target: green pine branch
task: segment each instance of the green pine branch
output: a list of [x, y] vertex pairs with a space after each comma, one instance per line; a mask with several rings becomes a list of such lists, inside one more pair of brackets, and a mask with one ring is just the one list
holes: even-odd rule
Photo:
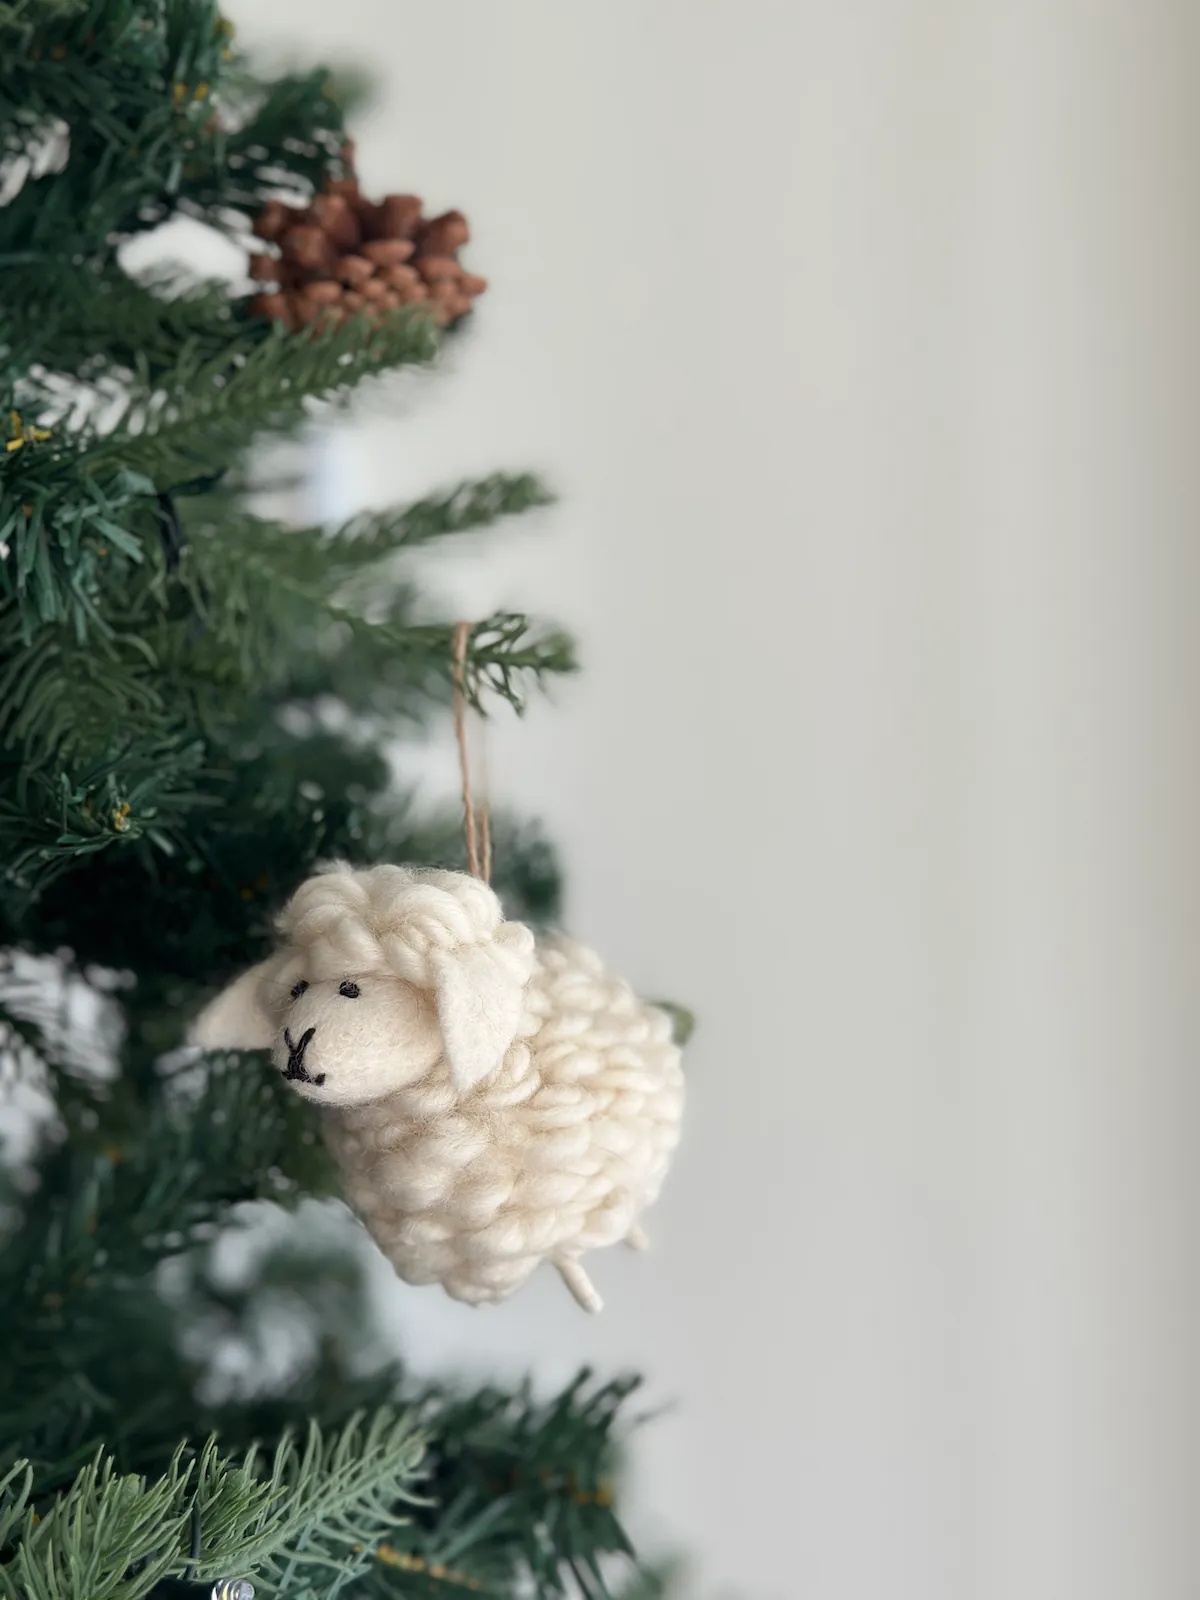
[[154, 383], [166, 382], [183, 354], [194, 362], [219, 357], [236, 339], [259, 330], [239, 315], [242, 303], [231, 298], [227, 284], [190, 281], [173, 268], [134, 279], [113, 262], [94, 268], [66, 260], [27, 268], [11, 267], [5, 271], [5, 297], [0, 309], [0, 379], [7, 372], [10, 385], [20, 382], [19, 400], [31, 394], [35, 403], [61, 403], [64, 374], [75, 385], [134, 381], [142, 372]]
[[141, 738], [82, 768], [48, 761], [22, 769], [0, 759], [0, 848], [5, 848], [5, 878], [12, 891], [31, 895], [42, 890], [63, 870], [110, 847], [146, 841], [168, 857], [188, 850], [188, 828], [200, 810], [220, 807], [220, 794], [204, 782], [205, 749], [200, 742], [182, 743]]
[[26, 992], [26, 1006], [21, 1005], [21, 990], [30, 988], [16, 980], [11, 952], [0, 953], [0, 1054], [7, 1058], [11, 1070], [23, 1079], [32, 1078], [39, 1072], [61, 1063], [61, 1058], [49, 1035], [49, 1019], [39, 1018], [37, 1002], [41, 996], [40, 989], [34, 989], [32, 1015], [28, 1003], [30, 996]]
[[[280, 1464], [278, 1456], [272, 1482], [283, 1486], [288, 1515], [265, 1526], [262, 1535], [272, 1543], [252, 1566], [257, 1587], [284, 1600], [311, 1595], [332, 1600], [373, 1564], [376, 1545], [407, 1523], [407, 1514], [397, 1514], [397, 1502], [418, 1505], [410, 1490], [422, 1464], [426, 1443], [407, 1418], [397, 1419], [385, 1410], [366, 1422], [356, 1418], [330, 1442], [312, 1425], [303, 1454], [295, 1451]], [[321, 1487], [305, 1501], [304, 1487], [310, 1483]]]
[[293, 1203], [303, 1193], [329, 1192], [332, 1175], [309, 1108], [285, 1089], [259, 1057], [226, 1052], [169, 1075], [73, 1071], [60, 1061], [56, 1067], [58, 1107], [67, 1114], [69, 1140], [45, 1143], [38, 1162], [39, 1188], [31, 1200], [12, 1196], [0, 1261], [0, 1303], [5, 1306], [4, 1358], [0, 1380], [0, 1463], [22, 1439], [42, 1481], [61, 1473], [62, 1465], [144, 1429], [172, 1404], [173, 1379], [159, 1368], [170, 1339], [155, 1331], [161, 1317], [151, 1276], [159, 1264], [209, 1236], [241, 1203], [269, 1196], [278, 1203]]
[[532, 474], [496, 473], [482, 479], [465, 481], [448, 492], [433, 495], [399, 508], [359, 513], [333, 534], [325, 534], [324, 555], [334, 573], [342, 563], [350, 572], [364, 561], [374, 561], [383, 556], [491, 525], [499, 520], [553, 504], [554, 497], [544, 483]]
[[170, 716], [156, 672], [157, 659], [143, 638], [131, 629], [103, 637], [88, 647], [63, 628], [43, 630], [24, 646], [14, 638], [13, 614], [0, 611], [0, 640], [8, 633], [10, 648], [0, 673], [0, 734], [8, 748], [22, 750], [25, 770], [35, 769], [56, 758], [71, 759], [113, 741], [116, 728], [138, 728], [143, 738], [162, 732]]
[[[19, 1229], [7, 1240], [0, 1271], [6, 1307], [29, 1311], [42, 1339], [22, 1359], [43, 1364], [54, 1345], [79, 1338], [80, 1326], [70, 1307], [99, 1302], [113, 1284], [138, 1278], [229, 1213], [238, 1203], [268, 1195], [280, 1200], [329, 1189], [330, 1172], [309, 1108], [279, 1085], [258, 1057], [223, 1052], [158, 1081], [147, 1103], [129, 1078], [94, 1078], [92, 1104], [105, 1109], [89, 1136], [79, 1129], [69, 1144], [46, 1153], [43, 1186], [36, 1205], [26, 1205]], [[37, 1385], [19, 1398], [22, 1405], [36, 1404]], [[6, 1436], [21, 1432], [10, 1417]]]
[[[122, 463], [106, 459], [92, 465], [73, 443], [59, 444], [53, 432], [12, 408], [7, 441], [20, 440], [19, 448], [0, 456], [0, 636], [9, 631], [12, 617], [17, 617], [19, 637], [28, 641], [40, 626], [65, 621], [77, 640], [110, 631], [102, 600], [105, 587], [129, 584], [135, 568], [156, 555], [161, 541], [162, 519], [151, 480]], [[33, 428], [49, 438], [32, 437]]]
[[513, 1393], [491, 1388], [460, 1398], [436, 1388], [427, 1395], [429, 1446], [429, 1495], [436, 1509], [417, 1510], [396, 1546], [424, 1565], [461, 1569], [497, 1594], [529, 1593], [552, 1600], [577, 1592], [588, 1600], [611, 1600], [609, 1562], [627, 1576], [634, 1556], [616, 1511], [613, 1477], [618, 1465], [617, 1424], [637, 1383], [627, 1378], [595, 1386], [586, 1370], [550, 1402], [538, 1403], [527, 1386]]
[[[232, 775], [224, 742], [247, 714], [247, 697], [285, 699], [299, 690], [289, 653], [309, 648], [319, 660], [323, 640], [343, 628], [366, 702], [359, 709], [380, 709], [386, 694], [402, 691], [407, 700], [444, 691], [453, 677], [453, 625], [412, 624], [401, 609], [371, 621], [321, 596], [281, 583], [277, 592], [307, 610], [307, 627], [283, 628], [276, 656], [251, 627], [222, 641], [203, 637], [167, 656], [180, 642], [169, 628], [113, 637], [94, 650], [46, 631], [15, 655], [0, 675], [0, 766], [0, 840], [8, 844], [5, 873], [14, 888], [37, 891], [68, 866], [102, 851], [148, 843], [162, 853], [200, 859], [198, 844], [207, 813], [218, 828], [227, 827]], [[520, 710], [529, 685], [574, 668], [572, 644], [560, 631], [539, 629], [522, 616], [499, 614], [472, 629], [465, 665], [471, 699], [499, 694]], [[123, 727], [139, 728], [139, 736], [122, 739]], [[335, 669], [320, 687], [339, 683]], [[268, 609], [255, 620], [265, 626]]]
[[[203, 638], [187, 647], [189, 662], [213, 661], [212, 676], [224, 688], [229, 674], [217, 665], [235, 657], [238, 671], [258, 687], [283, 684], [292, 695], [314, 662], [323, 693], [347, 691], [328, 680], [329, 662], [344, 653], [338, 643], [346, 639], [363, 675], [382, 684], [401, 674], [411, 683], [416, 661], [446, 679], [452, 672], [452, 629], [419, 627], [412, 621], [409, 588], [390, 565], [390, 558], [433, 540], [459, 534], [549, 503], [550, 496], [535, 477], [497, 474], [400, 508], [359, 514], [340, 528], [287, 526], [225, 505], [219, 497], [199, 501], [186, 514], [186, 548], [180, 576], [203, 630]], [[533, 643], [526, 629], [520, 638], [497, 624], [477, 630], [477, 665], [509, 688], [527, 671], [536, 675], [571, 669], [570, 649], [558, 635]], [[510, 671], [497, 677], [493, 669], [503, 656]]]
[[[233, 508], [221, 492], [183, 502], [182, 551], [172, 569], [156, 533], [149, 560], [104, 574], [113, 592], [95, 601], [101, 626], [81, 636], [66, 620], [28, 633], [18, 602], [0, 608], [0, 840], [7, 845], [6, 874], [13, 888], [35, 894], [71, 864], [105, 850], [150, 844], [156, 851], [202, 860], [205, 816], [227, 829], [232, 777], [247, 759], [238, 730], [260, 718], [262, 706], [336, 696], [358, 714], [390, 715], [446, 699], [454, 676], [454, 624], [415, 621], [412, 591], [393, 562], [408, 549], [546, 503], [545, 489], [530, 476], [496, 475], [397, 510], [358, 516], [342, 529], [286, 527]], [[575, 667], [571, 642], [557, 630], [536, 627], [520, 615], [501, 614], [478, 623], [469, 636], [465, 666], [468, 693], [477, 704], [498, 695], [520, 709], [530, 686]]]
[[[174, 511], [162, 496], [222, 476], [259, 431], [287, 434], [308, 420], [312, 403], [339, 400], [364, 379], [410, 362], [428, 362], [437, 348], [437, 329], [416, 311], [369, 326], [354, 320], [336, 328], [289, 335], [275, 327], [228, 343], [216, 354], [186, 333], [171, 373], [150, 374], [148, 357], [136, 356], [143, 381], [126, 390], [116, 412], [79, 428], [56, 427], [47, 415], [13, 410], [9, 440], [17, 447], [0, 454], [0, 594], [18, 606], [24, 638], [46, 622], [67, 621], [79, 639], [110, 628], [110, 591], [122, 594], [138, 564], [160, 574]], [[347, 537], [346, 569], [406, 546], [543, 504], [547, 497], [533, 478], [493, 478], [436, 501], [421, 502], [396, 520], [384, 514], [358, 519]], [[283, 530], [243, 513], [225, 533], [258, 562], [261, 581], [322, 582], [323, 593], [340, 581], [329, 533], [295, 537], [283, 563], [273, 562]], [[325, 575], [316, 557], [334, 564]], [[310, 561], [295, 571], [306, 551]]]
[[6, 442], [16, 447], [0, 454], [0, 601], [7, 595], [18, 605], [25, 638], [39, 625], [66, 619], [80, 639], [109, 626], [107, 594], [129, 584], [132, 567], [152, 560], [160, 569], [170, 513], [160, 497], [198, 480], [218, 479], [260, 433], [288, 434], [307, 421], [314, 401], [339, 401], [363, 380], [405, 364], [430, 361], [437, 348], [437, 331], [427, 315], [399, 312], [374, 325], [355, 318], [341, 326], [289, 335], [276, 326], [231, 339], [212, 354], [211, 346], [186, 335], [171, 370], [152, 372], [148, 356], [137, 355], [138, 377], [107, 410], [75, 424], [14, 405]]
[[[126, 840], [79, 863], [82, 879], [66, 860], [28, 867], [28, 882], [0, 881], [0, 935], [48, 951], [71, 947], [80, 964], [135, 971], [140, 983], [122, 996], [125, 1013], [137, 1023], [133, 1036], [161, 1052], [179, 1045], [183, 1021], [217, 986], [270, 949], [273, 913], [320, 861], [335, 858], [366, 864], [377, 861], [418, 861], [465, 868], [461, 813], [449, 808], [432, 816], [418, 813], [410, 797], [393, 789], [388, 764], [377, 749], [354, 744], [341, 737], [279, 730], [260, 735], [262, 743], [233, 746], [219, 806], [191, 810], [187, 832], [174, 855], [166, 855], [148, 841]], [[540, 832], [502, 815], [495, 817], [495, 883], [511, 915], [542, 923], [555, 919], [560, 886], [555, 856]]]
[[11, 1558], [0, 1563], [0, 1594], [7, 1600], [142, 1600], [158, 1580], [180, 1564], [187, 1533], [187, 1514], [178, 1471], [156, 1483], [114, 1473], [111, 1462], [99, 1459], [84, 1469], [68, 1492], [40, 1518], [31, 1503], [32, 1469], [21, 1462], [0, 1483], [0, 1542], [15, 1549]]
[[274, 324], [265, 338], [233, 345], [207, 360], [184, 353], [169, 380], [148, 391], [130, 393], [116, 419], [105, 418], [105, 432], [91, 434], [89, 454], [90, 462], [116, 461], [127, 469], [143, 472], [162, 488], [224, 468], [257, 432], [287, 433], [307, 418], [312, 400], [337, 401], [365, 379], [407, 364], [429, 362], [437, 351], [437, 330], [426, 314], [401, 311], [373, 323], [357, 317], [342, 324], [289, 334]]
[[179, 208], [244, 233], [245, 215], [281, 187], [304, 197], [329, 173], [340, 172], [345, 89], [324, 72], [261, 81], [231, 46], [232, 29], [211, 0], [107, 0], [106, 5], [10, 4], [0, 12], [0, 126], [7, 151], [19, 152], [46, 127], [65, 122], [69, 132], [69, 150], [62, 170], [29, 179], [0, 215], [0, 265], [80, 256], [97, 265], [110, 259], [118, 238], [152, 227]]
[[173, 1577], [208, 1584], [225, 1577], [253, 1574], [257, 1588], [266, 1595], [303, 1596], [296, 1579], [320, 1570], [324, 1577], [323, 1594], [333, 1600], [370, 1562], [379, 1539], [405, 1520], [397, 1508], [411, 1498], [411, 1487], [420, 1470], [424, 1443], [405, 1416], [382, 1410], [370, 1417], [354, 1416], [330, 1437], [310, 1425], [302, 1445], [286, 1434], [267, 1466], [253, 1450], [240, 1462], [222, 1454], [212, 1439], [197, 1452], [180, 1445], [166, 1472], [156, 1480], [117, 1471], [112, 1457], [98, 1453], [61, 1493], [35, 1502], [33, 1467], [18, 1461], [0, 1481], [0, 1596], [5, 1600], [144, 1600], [162, 1580]]

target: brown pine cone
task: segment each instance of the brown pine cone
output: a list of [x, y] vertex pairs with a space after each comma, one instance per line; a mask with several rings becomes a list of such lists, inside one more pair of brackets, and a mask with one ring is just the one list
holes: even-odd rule
[[333, 243], [319, 226], [299, 223], [288, 227], [281, 236], [280, 243], [284, 259], [306, 270], [321, 271], [331, 266], [336, 257]]
[[340, 303], [343, 297], [343, 291], [340, 284], [331, 280], [319, 280], [308, 283], [301, 292], [305, 298], [315, 304], [335, 304]]
[[470, 308], [470, 298], [462, 295], [457, 286], [447, 281], [443, 281], [430, 287], [429, 297], [432, 304], [449, 312], [451, 316], [459, 315]]
[[319, 303], [308, 298], [302, 290], [288, 295], [287, 299], [294, 327], [302, 327], [311, 325], [321, 313], [323, 308]]
[[[327, 282], [318, 282], [307, 285], [304, 289], [292, 293], [287, 297], [289, 307], [296, 326], [304, 327], [332, 317], [340, 319], [342, 294], [339, 285]], [[328, 295], [330, 290], [335, 291], [333, 296]]]
[[253, 224], [255, 235], [277, 246], [278, 255], [266, 249], [250, 255], [249, 275], [264, 288], [250, 301], [253, 313], [283, 322], [289, 329], [340, 321], [359, 312], [377, 318], [403, 306], [423, 305], [442, 327], [471, 311], [474, 298], [488, 288], [486, 278], [464, 272], [455, 254], [471, 237], [463, 213], [454, 210], [424, 222], [419, 196], [389, 193], [378, 205], [362, 195], [352, 167], [352, 147], [347, 147], [345, 178], [331, 178], [303, 210], [277, 201], [268, 201]]
[[352, 203], [360, 225], [363, 240], [376, 240], [381, 237], [382, 223], [382, 207], [360, 195]]
[[290, 310], [286, 296], [279, 293], [264, 293], [255, 296], [251, 303], [250, 309], [254, 314], [273, 320], [290, 322]]
[[254, 279], [261, 282], [280, 283], [283, 278], [283, 266], [278, 257], [260, 253], [251, 256], [249, 262], [249, 275]]
[[270, 200], [265, 206], [253, 223], [253, 232], [262, 239], [272, 241], [278, 238], [290, 216], [290, 209], [277, 200]]
[[374, 275], [375, 267], [370, 260], [360, 255], [351, 254], [339, 259], [334, 266], [334, 274], [342, 282], [355, 289]]
[[432, 285], [447, 281], [457, 283], [463, 275], [461, 267], [453, 258], [446, 256], [421, 256], [414, 263], [417, 270], [426, 283]]
[[326, 193], [316, 196], [309, 207], [309, 217], [333, 242], [342, 253], [354, 250], [361, 241], [361, 228], [358, 218], [345, 197]]
[[398, 239], [383, 239], [366, 243], [361, 246], [361, 255], [379, 269], [389, 265], [402, 263], [412, 256], [414, 247], [410, 241]]
[[421, 222], [422, 202], [419, 196], [396, 194], [386, 195], [380, 207], [379, 234], [384, 239], [413, 239]]
[[382, 266], [378, 274], [388, 288], [403, 293], [418, 285], [420, 280], [415, 267], [398, 263]]
[[418, 252], [424, 256], [452, 256], [470, 240], [470, 231], [465, 216], [456, 210], [447, 212], [424, 225], [418, 233]]

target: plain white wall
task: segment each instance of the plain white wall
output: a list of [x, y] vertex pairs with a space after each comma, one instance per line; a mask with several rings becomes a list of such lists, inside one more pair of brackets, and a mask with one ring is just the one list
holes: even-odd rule
[[675, 1409], [636, 1441], [636, 1520], [652, 1541], [692, 1552], [696, 1592], [760, 1600], [1183, 1600], [1200, 1592], [1200, 1206], [1192, 1153], [1200, 1118], [1197, 1078], [1198, 532], [1196, 76], [1200, 17], [1189, 0], [817, 4], [815, 0], [515, 0], [415, 6], [392, 0], [241, 0], [242, 37], [368, 65], [381, 76], [381, 103], [359, 129], [363, 181], [467, 209], [477, 230], [469, 261], [494, 284], [444, 376], [375, 404], [342, 438], [334, 497], [374, 503], [493, 466], [545, 466], [565, 493], [559, 512], [434, 569], [454, 608], [512, 603], [564, 617], [580, 635], [587, 674], [520, 726], [501, 717], [493, 743], [499, 796], [547, 818], [570, 867], [570, 922], [642, 987], [697, 1006], [687, 1141], [654, 1226], [656, 1253], [597, 1264], [608, 1310], [587, 1322], [550, 1279], [490, 1314], [388, 1284], [387, 1311], [422, 1361], [563, 1375], [581, 1361], [641, 1367]]

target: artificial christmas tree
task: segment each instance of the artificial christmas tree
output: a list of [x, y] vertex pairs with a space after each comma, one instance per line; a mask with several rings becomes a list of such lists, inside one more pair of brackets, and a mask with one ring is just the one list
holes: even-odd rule
[[[287, 526], [262, 514], [254, 442], [299, 431], [313, 412], [374, 375], [436, 358], [441, 332], [483, 285], [456, 264], [466, 227], [456, 212], [426, 223], [403, 194], [354, 210], [341, 108], [324, 75], [258, 80], [233, 49], [229, 27], [207, 0], [13, 0], [0, 6], [0, 416], [6, 418], [0, 466], [0, 1075], [10, 1112], [0, 1208], [0, 1595], [6, 1600], [118, 1600], [197, 1595], [250, 1580], [261, 1597], [610, 1594], [638, 1575], [612, 1504], [613, 1441], [629, 1384], [579, 1384], [549, 1403], [524, 1392], [458, 1392], [416, 1385], [374, 1348], [354, 1260], [285, 1233], [238, 1279], [223, 1267], [222, 1246], [253, 1200], [287, 1207], [333, 1183], [310, 1110], [254, 1055], [181, 1051], [188, 1019], [245, 963], [269, 952], [272, 914], [323, 858], [462, 865], [453, 821], [417, 818], [378, 748], [404, 722], [449, 704], [456, 629], [421, 619], [404, 552], [545, 502], [532, 478], [497, 476], [335, 529]], [[175, 215], [198, 218], [287, 267], [286, 294], [337, 287], [338, 316], [272, 315], [247, 279], [246, 292], [124, 271], [120, 246]], [[473, 627], [462, 664], [467, 689], [518, 700], [533, 682], [572, 666], [568, 640], [505, 614]], [[496, 884], [511, 912], [537, 924], [554, 910], [554, 864], [539, 837], [510, 823], [498, 830]], [[409, 243], [424, 296], [404, 276], [375, 314], [340, 261], [386, 239]], [[282, 1304], [307, 1356], [272, 1366], [270, 1307]], [[213, 1365], [231, 1339], [258, 1361], [230, 1388]], [[296, 227], [319, 228], [320, 263], [305, 265]], [[323, 240], [341, 228], [347, 249], [325, 268]]]

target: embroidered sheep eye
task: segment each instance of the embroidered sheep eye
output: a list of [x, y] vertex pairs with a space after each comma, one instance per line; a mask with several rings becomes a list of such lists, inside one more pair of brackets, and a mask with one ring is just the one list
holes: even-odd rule
[[299, 980], [292, 988], [290, 992], [293, 999], [299, 998], [309, 987], [308, 981], [304, 980]]
[[359, 997], [361, 992], [360, 987], [354, 982], [348, 980], [341, 983], [339, 987], [339, 994], [344, 997], [353, 999]]

